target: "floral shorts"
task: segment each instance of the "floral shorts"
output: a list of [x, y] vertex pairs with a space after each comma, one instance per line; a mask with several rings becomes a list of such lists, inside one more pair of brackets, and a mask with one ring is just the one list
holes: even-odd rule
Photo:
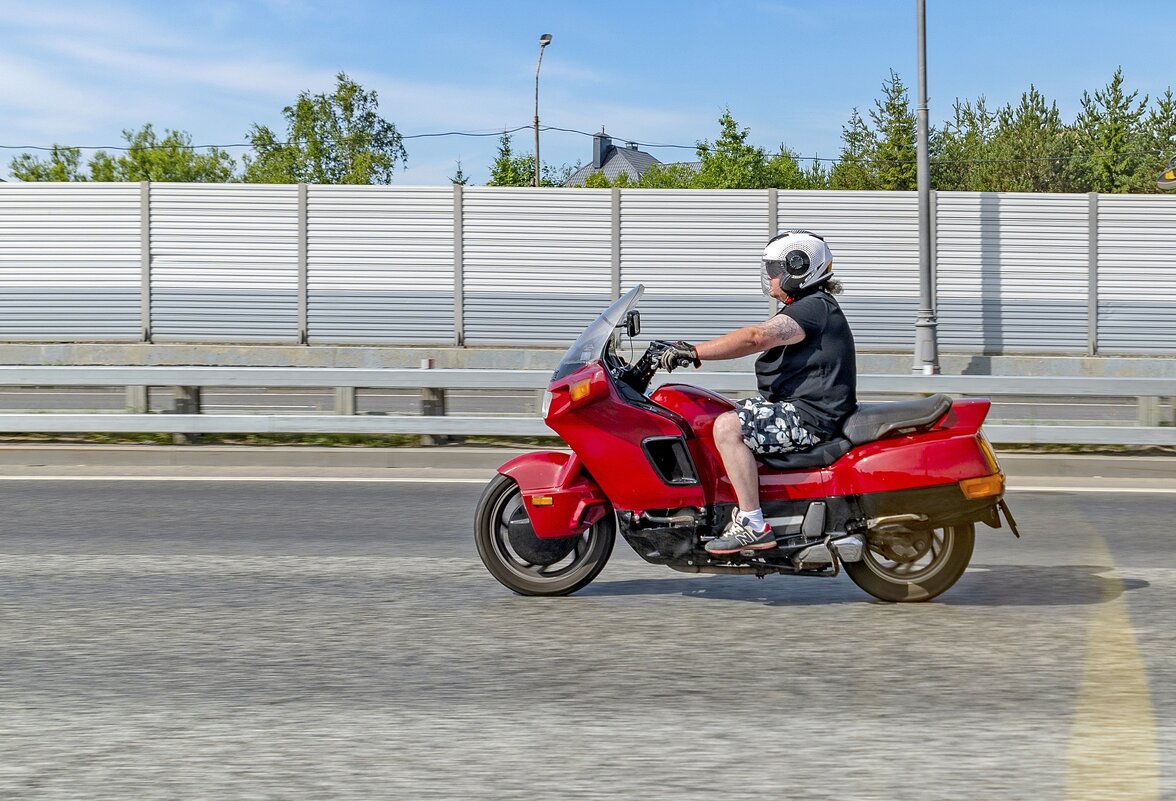
[[819, 437], [806, 429], [797, 409], [793, 404], [787, 401], [772, 403], [760, 397], [739, 401], [736, 411], [740, 420], [742, 439], [752, 451], [762, 454], [788, 453], [808, 449], [820, 441]]

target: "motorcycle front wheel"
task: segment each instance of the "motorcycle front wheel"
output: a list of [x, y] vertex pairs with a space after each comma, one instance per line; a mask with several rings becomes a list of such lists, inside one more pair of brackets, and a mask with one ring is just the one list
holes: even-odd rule
[[899, 536], [870, 536], [861, 561], [844, 564], [844, 568], [855, 584], [874, 597], [887, 602], [919, 602], [931, 600], [953, 586], [968, 567], [974, 548], [974, 525], [966, 524]]
[[487, 569], [501, 583], [518, 594], [530, 596], [559, 596], [573, 593], [590, 583], [600, 572], [608, 561], [615, 539], [615, 517], [611, 512], [580, 535], [552, 539], [536, 537], [528, 517], [520, 488], [514, 480], [499, 473], [487, 486], [478, 502], [475, 518], [475, 539], [479, 555]]

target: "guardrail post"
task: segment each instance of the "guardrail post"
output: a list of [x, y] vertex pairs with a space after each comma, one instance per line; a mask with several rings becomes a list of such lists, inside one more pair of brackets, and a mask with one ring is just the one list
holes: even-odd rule
[[[428, 387], [422, 387], [420, 391], [420, 408], [422, 416], [447, 416], [447, 403], [446, 390]], [[420, 438], [420, 444], [425, 447], [449, 444], [457, 439], [449, 436], [424, 434]], [[434, 365], [432, 358], [426, 358], [421, 360], [420, 366], [422, 370], [432, 369]]]
[[125, 386], [125, 412], [132, 414], [146, 414], [149, 410], [149, 402], [148, 387], [139, 385]]
[[1141, 396], [1136, 398], [1138, 403], [1137, 410], [1137, 425], [1151, 427], [1160, 425], [1161, 414], [1160, 407], [1160, 398], [1156, 397], [1151, 397]]
[[[174, 387], [173, 413], [189, 415], [201, 413], [201, 387], [183, 386]], [[187, 433], [174, 433], [173, 438], [173, 443], [179, 445], [196, 444], [199, 440], [199, 435]]]
[[335, 399], [334, 410], [336, 415], [346, 415], [348, 416], [356, 414], [356, 401], [357, 389], [354, 387], [335, 387]]

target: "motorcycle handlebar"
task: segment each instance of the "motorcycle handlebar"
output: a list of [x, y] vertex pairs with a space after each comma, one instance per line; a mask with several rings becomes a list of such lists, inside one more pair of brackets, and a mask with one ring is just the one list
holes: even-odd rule
[[624, 369], [622, 376], [627, 383], [639, 392], [644, 393], [653, 377], [659, 369], [658, 357], [673, 345], [667, 341], [653, 340], [638, 360]]

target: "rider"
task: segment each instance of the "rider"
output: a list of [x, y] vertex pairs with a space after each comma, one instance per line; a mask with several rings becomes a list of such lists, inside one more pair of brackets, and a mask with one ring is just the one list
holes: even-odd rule
[[836, 435], [845, 419], [857, 408], [854, 340], [848, 322], [833, 296], [843, 291], [840, 283], [832, 278], [832, 252], [821, 237], [805, 230], [790, 230], [771, 239], [763, 251], [761, 281], [764, 293], [784, 304], [777, 314], [762, 323], [747, 326], [695, 346], [681, 340], [661, 354], [658, 365], [667, 370], [691, 364], [698, 368], [703, 360], [728, 360], [760, 352], [755, 369], [760, 396], [740, 402], [736, 410], [721, 414], [714, 423], [713, 436], [739, 504], [721, 535], [706, 545], [706, 551], [719, 555], [774, 548], [777, 542], [760, 506], [756, 454], [778, 454], [806, 450]]

